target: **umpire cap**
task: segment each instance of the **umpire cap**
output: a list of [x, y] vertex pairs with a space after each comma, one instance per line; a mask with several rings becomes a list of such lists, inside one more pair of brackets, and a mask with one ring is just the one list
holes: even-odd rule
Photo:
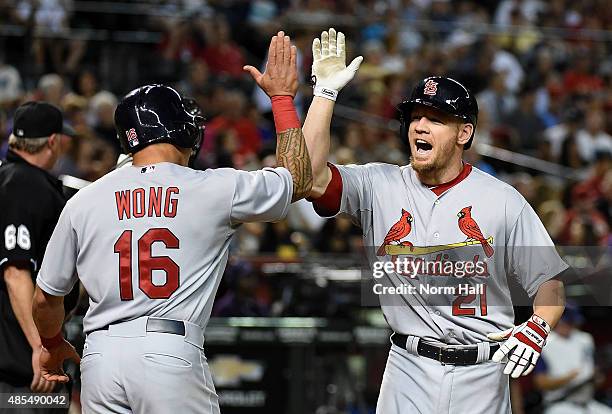
[[472, 143], [478, 116], [478, 106], [475, 98], [471, 92], [463, 85], [459, 82], [451, 78], [439, 76], [431, 76], [420, 81], [413, 89], [410, 97], [399, 104], [397, 108], [400, 112], [401, 122], [401, 139], [407, 143], [408, 126], [412, 110], [415, 104], [419, 104], [435, 108], [442, 111], [455, 116], [473, 125], [474, 129], [468, 142], [464, 145], [464, 149], [469, 149]]
[[13, 127], [13, 135], [19, 138], [40, 138], [47, 137], [55, 133], [59, 133], [72, 137], [76, 136], [75, 130], [64, 122], [63, 116], [61, 110], [55, 106], [47, 102], [41, 101], [40, 102], [30, 101], [19, 106], [15, 112]]
[[154, 84], [141, 87], [132, 91], [124, 97], [116, 108], [114, 116], [117, 135], [125, 154], [134, 153], [149, 145], [157, 143], [169, 143], [182, 148], [191, 148], [193, 154], [197, 153], [202, 143], [204, 118], [201, 109], [194, 100], [182, 97], [174, 88], [160, 84]]

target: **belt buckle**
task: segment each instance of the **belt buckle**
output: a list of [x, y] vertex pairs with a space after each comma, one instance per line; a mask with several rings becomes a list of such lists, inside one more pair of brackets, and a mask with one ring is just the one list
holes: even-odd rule
[[438, 350], [438, 360], [441, 365], [446, 365], [445, 362], [444, 363], [442, 359], [443, 351], [444, 347], [439, 347]]
[[442, 361], [443, 350], [451, 354], [453, 354], [459, 350], [453, 347], [446, 347], [442, 348], [441, 346], [440, 350], [439, 357], [439, 362], [443, 365], [452, 364], [450, 365], [456, 364], [457, 361], [453, 360], [454, 358], [455, 360], [454, 355], [449, 355], [446, 362]]

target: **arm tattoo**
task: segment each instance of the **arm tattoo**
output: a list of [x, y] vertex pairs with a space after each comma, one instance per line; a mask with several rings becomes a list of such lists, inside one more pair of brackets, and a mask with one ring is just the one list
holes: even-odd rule
[[310, 159], [306, 144], [301, 128], [291, 128], [276, 134], [278, 139], [276, 154], [278, 165], [285, 168], [291, 173], [293, 180], [293, 190], [292, 203], [309, 195], [313, 184], [312, 168]]

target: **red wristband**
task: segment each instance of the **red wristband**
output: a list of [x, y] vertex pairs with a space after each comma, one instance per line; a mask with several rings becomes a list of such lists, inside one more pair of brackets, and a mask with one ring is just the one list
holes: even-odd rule
[[272, 96], [271, 99], [276, 132], [279, 133], [288, 129], [296, 128], [300, 128], [301, 126], [293, 101], [293, 97], [286, 95], [280, 96]]
[[62, 333], [61, 330], [58, 334], [51, 338], [47, 338], [41, 337], [41, 342], [42, 346], [48, 350], [57, 346], [63, 342], [64, 338]]
[[327, 164], [331, 171], [332, 177], [323, 195], [316, 199], [308, 198], [306, 199], [312, 202], [315, 212], [322, 217], [331, 217], [335, 215], [340, 211], [343, 188], [343, 182], [340, 173], [335, 165], [328, 162]]

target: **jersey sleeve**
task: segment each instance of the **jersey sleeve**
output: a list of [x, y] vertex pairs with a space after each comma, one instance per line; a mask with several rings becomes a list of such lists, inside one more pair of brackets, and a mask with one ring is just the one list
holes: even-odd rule
[[368, 167], [367, 165], [336, 165], [327, 163], [332, 173], [332, 178], [324, 194], [319, 198], [312, 200], [315, 211], [323, 217], [330, 217], [341, 213], [349, 215], [355, 223], [360, 225], [364, 229], [368, 228], [367, 218], [372, 209], [372, 187]]
[[58, 296], [65, 296], [71, 291], [78, 278], [75, 271], [75, 267], [77, 255], [77, 236], [70, 219], [70, 209], [68, 204], [61, 214], [58, 222], [53, 232], [46, 249], [42, 265], [37, 277], [37, 285], [45, 292], [51, 295]]
[[232, 223], [255, 222], [268, 222], [279, 221], [286, 216], [293, 195], [293, 178], [287, 169], [279, 167], [277, 168], [266, 168], [252, 172], [242, 171], [237, 172], [230, 216]]
[[542, 283], [556, 276], [568, 268], [567, 264], [561, 259], [546, 229], [533, 209], [529, 204], [525, 203], [510, 233], [508, 244], [508, 258], [511, 272], [516, 276], [520, 284], [527, 292], [530, 297], [534, 296]]

